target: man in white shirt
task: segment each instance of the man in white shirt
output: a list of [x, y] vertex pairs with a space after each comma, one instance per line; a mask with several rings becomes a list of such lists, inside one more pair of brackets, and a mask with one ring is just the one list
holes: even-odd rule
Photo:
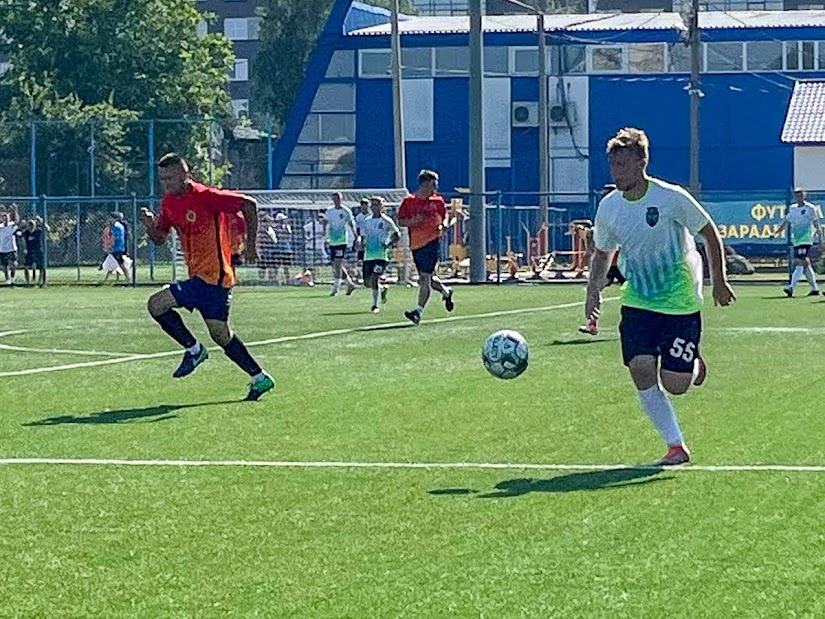
[[315, 218], [302, 226], [304, 233], [305, 249], [310, 263], [316, 265], [328, 264], [329, 260], [325, 247], [326, 241], [326, 225], [323, 212], [318, 212]]
[[336, 296], [344, 279], [347, 283], [347, 295], [352, 294], [356, 287], [349, 274], [344, 264], [347, 250], [359, 240], [355, 227], [354, 219], [351, 210], [342, 204], [342, 195], [339, 191], [332, 194], [333, 206], [326, 211], [325, 216], [330, 253], [333, 269], [333, 285], [330, 296]]
[[5, 281], [5, 285], [13, 285], [16, 273], [17, 253], [18, 213], [15, 206], [14, 216], [7, 212], [3, 214], [0, 224], [0, 265], [3, 269]]
[[[363, 198], [360, 202], [360, 211], [354, 216], [355, 224], [355, 228], [358, 235], [363, 239], [363, 231], [362, 226], [365, 220], [371, 217], [370, 206], [371, 203], [369, 198]], [[360, 278], [357, 272], [363, 269], [364, 255], [363, 243], [358, 245], [355, 266], [356, 272], [353, 277], [357, 282]]]
[[778, 238], [789, 225], [794, 254], [795, 266], [789, 285], [783, 289], [787, 297], [792, 297], [799, 281], [804, 274], [811, 288], [808, 296], [819, 296], [820, 292], [810, 260], [809, 253], [813, 245], [815, 231], [820, 239], [820, 244], [825, 242], [815, 206], [805, 200], [805, 191], [798, 187], [794, 192], [796, 202], [790, 207], [789, 212], [774, 236]]
[[713, 286], [712, 294], [715, 304], [727, 306], [736, 298], [726, 278], [723, 245], [717, 228], [701, 205], [684, 189], [647, 175], [649, 141], [643, 130], [625, 127], [607, 143], [607, 155], [616, 189], [602, 199], [597, 210], [594, 233], [595, 249], [591, 263], [585, 314], [588, 319], [597, 313], [602, 301], [600, 292], [607, 284], [606, 276], [615, 252], [621, 250], [618, 266], [627, 280], [623, 287], [620, 332], [624, 363], [628, 368], [643, 407], [667, 445], [669, 452], [657, 463], [662, 466], [688, 463], [690, 457], [673, 406], [666, 392], [676, 395], [685, 393], [691, 385], [700, 385], [705, 380], [706, 368], [700, 349], [703, 284], [702, 262], [695, 245], [694, 235], [699, 234], [704, 238]]

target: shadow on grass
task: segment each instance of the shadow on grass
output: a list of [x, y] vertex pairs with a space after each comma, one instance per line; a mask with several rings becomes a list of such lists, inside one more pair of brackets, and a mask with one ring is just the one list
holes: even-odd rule
[[592, 337], [588, 339], [564, 340], [554, 340], [546, 344], [548, 346], [567, 346], [586, 345], [613, 342], [617, 341], [619, 339], [614, 337], [606, 338], [599, 338], [597, 339]]
[[59, 415], [21, 424], [26, 427], [35, 427], [74, 424], [114, 424], [128, 422], [136, 420], [143, 420], [147, 423], [169, 420], [177, 417], [175, 411], [200, 407], [235, 403], [240, 400], [226, 400], [228, 401], [193, 403], [189, 404], [162, 404], [148, 407], [111, 410], [91, 413], [90, 415]]
[[672, 477], [656, 477], [664, 471], [662, 467], [651, 466], [647, 467], [633, 467], [573, 473], [558, 476], [548, 479], [521, 478], [502, 481], [495, 485], [495, 491], [477, 495], [478, 491], [466, 488], [449, 488], [430, 490], [429, 494], [441, 496], [446, 495], [463, 495], [477, 494], [476, 498], [508, 498], [522, 496], [533, 492], [556, 493], [610, 489], [641, 485], [658, 481], [663, 481]]

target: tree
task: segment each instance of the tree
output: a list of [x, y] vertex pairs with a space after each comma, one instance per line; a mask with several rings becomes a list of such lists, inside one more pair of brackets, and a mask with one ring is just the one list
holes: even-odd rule
[[[38, 135], [40, 151], [48, 148], [63, 181], [54, 188], [69, 194], [85, 190], [80, 181], [60, 172], [60, 165], [89, 155], [83, 152], [94, 136], [95, 155], [100, 164], [99, 191], [123, 189], [135, 167], [127, 165], [129, 158], [140, 158], [146, 147], [145, 130], [135, 130], [137, 120], [155, 118], [230, 118], [230, 100], [226, 86], [234, 58], [229, 41], [222, 35], [197, 36], [197, 27], [202, 18], [192, 0], [28, 0], [0, 4], [0, 51], [12, 65], [0, 79], [0, 120], [17, 129], [5, 132], [5, 147], [13, 140], [27, 140], [28, 121], [65, 121], [66, 125], [46, 125]], [[158, 129], [158, 150], [174, 145], [192, 156], [196, 144], [206, 136], [202, 122]], [[209, 153], [201, 152], [196, 164], [207, 165]], [[84, 149], [71, 149], [71, 144], [82, 144]]]

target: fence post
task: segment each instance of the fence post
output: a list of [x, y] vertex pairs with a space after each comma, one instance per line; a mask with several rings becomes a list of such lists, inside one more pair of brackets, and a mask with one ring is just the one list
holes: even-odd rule
[[37, 195], [37, 171], [36, 167], [37, 157], [37, 138], [36, 121], [32, 120], [30, 123], [30, 129], [31, 133], [30, 140], [30, 195], [34, 197]]
[[273, 122], [271, 115], [267, 115], [268, 120], [267, 131], [267, 188], [272, 191], [274, 184], [274, 155], [272, 141]]
[[81, 258], [81, 227], [80, 229], [81, 206], [79, 202], [77, 203], [76, 218], [76, 262], [77, 278], [78, 284], [81, 280], [80, 264]]
[[138, 265], [137, 250], [138, 244], [137, 240], [138, 220], [137, 212], [138, 214], [137, 199], [135, 192], [131, 193], [132, 205], [132, 235], [131, 242], [132, 248], [131, 248], [133, 260], [132, 261], [132, 286], [136, 287], [136, 274]]
[[[44, 237], [43, 242], [43, 269], [48, 273], [48, 238], [49, 234], [48, 219], [48, 213], [46, 197], [45, 195], [41, 195], [39, 200], [41, 209], [43, 216], [43, 227], [44, 231], [43, 233]], [[44, 286], [46, 281], [46, 277], [44, 274], [43, 278]]]
[[497, 267], [497, 285], [501, 285], [501, 263], [502, 241], [502, 223], [503, 219], [502, 212], [502, 191], [498, 190], [496, 193], [496, 224], [497, 262], [496, 269]]

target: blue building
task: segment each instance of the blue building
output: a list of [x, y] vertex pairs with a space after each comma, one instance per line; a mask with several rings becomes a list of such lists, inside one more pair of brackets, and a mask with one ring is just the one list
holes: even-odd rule
[[[685, 43], [686, 26], [679, 13], [638, 13], [632, 14], [548, 15], [545, 20], [549, 59], [550, 187], [560, 202], [584, 204], [609, 179], [604, 142], [624, 125], [645, 128], [652, 140], [651, 174], [687, 185], [689, 173], [689, 51]], [[793, 183], [793, 145], [781, 141], [783, 123], [796, 79], [825, 78], [825, 11], [707, 12], [700, 14], [703, 65], [701, 115], [701, 183], [704, 192], [723, 191], [739, 194], [786, 191]], [[342, 0], [333, 9], [281, 139], [275, 163], [275, 179], [281, 188], [392, 187], [394, 176], [389, 24], [383, 24], [348, 32], [342, 29], [348, 6]], [[408, 186], [413, 187], [418, 169], [429, 167], [439, 170], [445, 192], [468, 185], [468, 96], [469, 86], [468, 17], [412, 17], [401, 22], [404, 117]], [[528, 15], [484, 17], [485, 168], [488, 191], [537, 192], [539, 187], [537, 106], [539, 90], [536, 18]]]

